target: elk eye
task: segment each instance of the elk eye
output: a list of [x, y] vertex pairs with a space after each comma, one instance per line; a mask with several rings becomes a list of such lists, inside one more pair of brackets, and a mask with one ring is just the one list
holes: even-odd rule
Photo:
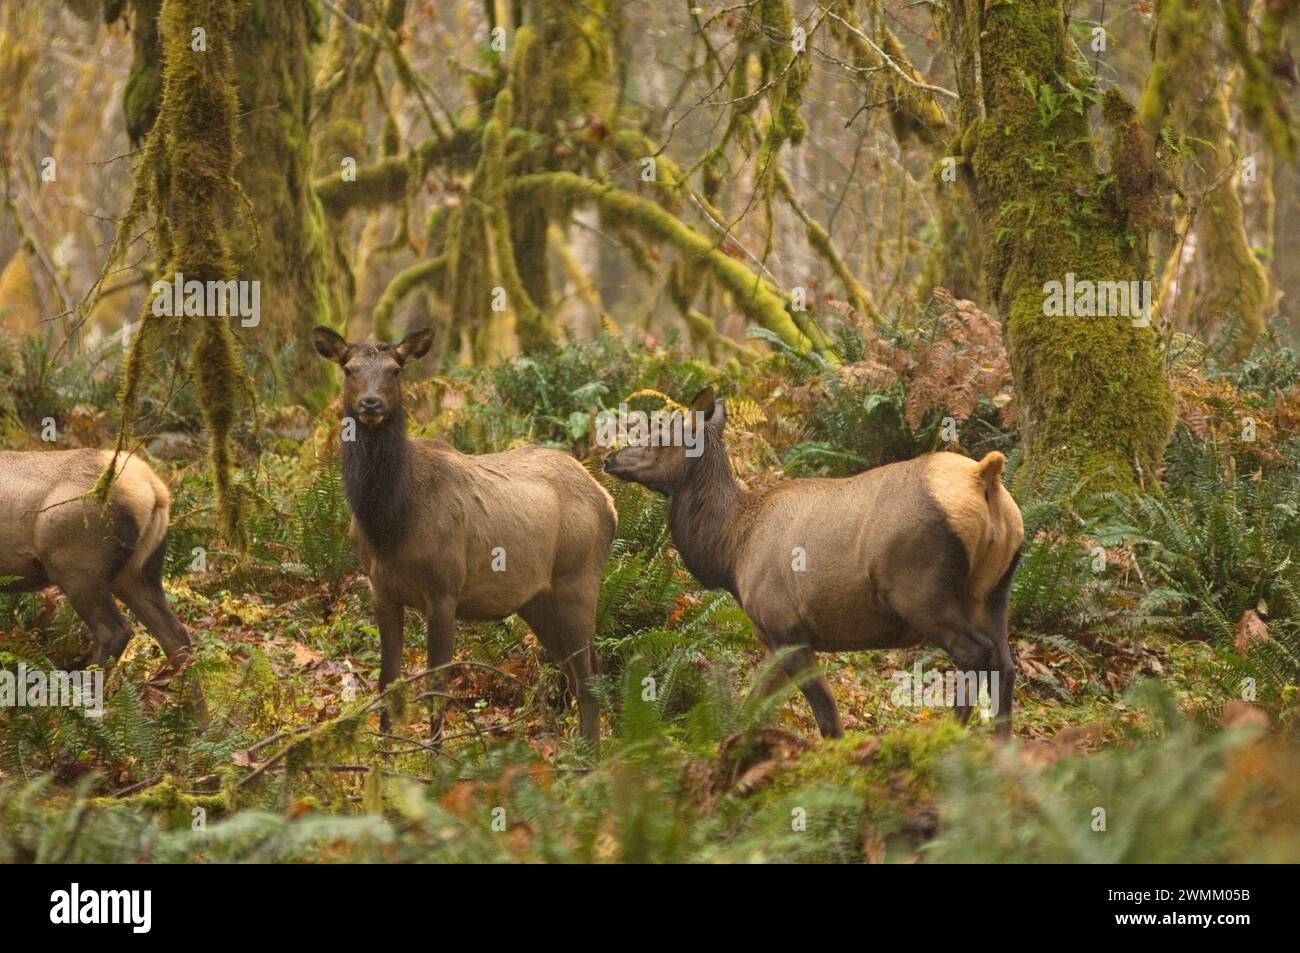
[[353, 372], [352, 368], [345, 366], [343, 369], [345, 376], [351, 376]]

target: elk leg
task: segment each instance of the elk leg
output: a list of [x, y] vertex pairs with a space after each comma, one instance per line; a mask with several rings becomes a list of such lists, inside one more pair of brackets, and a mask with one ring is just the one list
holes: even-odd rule
[[161, 585], [148, 580], [129, 578], [118, 582], [115, 593], [139, 619], [158, 642], [169, 660], [177, 664], [191, 653], [191, 642], [186, 628], [175, 615], [167, 601]]
[[1005, 740], [1011, 738], [1012, 726], [1012, 709], [1014, 702], [1014, 686], [1017, 673], [1004, 629], [1001, 640], [994, 642], [1000, 666], [999, 707], [995, 717], [995, 733], [998, 738]]
[[120, 657], [129, 642], [132, 632], [115, 603], [108, 581], [92, 581], [88, 583], [59, 585], [79, 616], [89, 627], [95, 640], [95, 647], [89, 663], [104, 666], [112, 659]]
[[[455, 628], [455, 603], [446, 599], [434, 600], [426, 619], [426, 668], [439, 670], [428, 677], [428, 691], [445, 694], [447, 682], [447, 673], [444, 667], [453, 660]], [[442, 737], [443, 706], [439, 697], [435, 696], [430, 698], [430, 711], [431, 742], [436, 745]]]
[[820, 671], [811, 677], [803, 674], [816, 667], [815, 653], [808, 647], [799, 647], [792, 652], [782, 652], [794, 646], [778, 645], [771, 646], [770, 654], [781, 653], [780, 672], [786, 677], [797, 682], [810, 707], [823, 737], [840, 738], [844, 734], [837, 708], [827, 680]]
[[[192, 656], [192, 646], [187, 629], [174, 614], [159, 582], [141, 576], [119, 580], [116, 593], [159, 643], [172, 666], [178, 666]], [[209, 719], [206, 704], [198, 679], [192, 679], [189, 685], [190, 710], [200, 723], [206, 724]]]
[[999, 706], [995, 721], [995, 735], [1001, 739], [1009, 739], [1011, 735], [1014, 698], [1014, 686], [1017, 673], [1009, 644], [1008, 631], [1009, 600], [1012, 578], [1022, 554], [1017, 552], [1002, 578], [987, 600], [985, 606], [988, 622], [984, 630], [994, 646], [1000, 667]]
[[527, 622], [551, 657], [563, 670], [578, 701], [580, 732], [599, 753], [599, 707], [590, 683], [594, 670], [594, 641], [596, 609], [593, 599], [585, 598], [562, 600], [551, 593], [537, 598], [519, 610], [520, 616]]
[[[376, 590], [374, 594], [374, 611], [376, 623], [380, 633], [381, 651], [381, 664], [379, 682], [380, 694], [395, 680], [401, 677], [401, 661], [404, 638], [404, 611], [402, 605], [384, 597]], [[391, 722], [387, 706], [381, 708], [380, 729], [385, 734], [391, 732]]]
[[[993, 642], [974, 628], [959, 622], [948, 625], [933, 623], [926, 627], [918, 627], [925, 640], [944, 649], [961, 672], [976, 672], [977, 682], [981, 672], [986, 678], [996, 671], [1002, 679], [1003, 667]], [[972, 703], [956, 705], [955, 713], [962, 724], [967, 724], [976, 706]], [[1007, 689], [1006, 685], [999, 684], [999, 706], [1003, 703]]]

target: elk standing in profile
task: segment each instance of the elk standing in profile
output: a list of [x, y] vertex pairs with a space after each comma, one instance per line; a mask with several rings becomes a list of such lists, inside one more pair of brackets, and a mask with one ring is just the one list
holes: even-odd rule
[[[621, 449], [605, 457], [604, 470], [620, 479], [641, 484], [668, 497], [668, 525], [685, 565], [704, 586], [729, 590], [753, 622], [757, 635], [790, 677], [812, 666], [815, 652], [904, 647], [925, 643], [944, 648], [963, 672], [998, 673], [997, 732], [1010, 736], [1014, 670], [1007, 635], [1008, 595], [1024, 531], [1019, 509], [1000, 481], [1005, 457], [994, 451], [978, 462], [950, 452], [934, 453], [841, 479], [794, 479], [763, 492], [744, 491], [734, 476], [724, 446], [725, 405], [708, 388], [694, 398], [689, 410], [706, 423], [702, 451], [695, 457], [663, 440]], [[842, 736], [840, 718], [826, 679], [819, 677], [800, 684], [823, 736]], [[963, 722], [971, 716], [971, 704], [957, 709]]]
[[[600, 576], [618, 525], [612, 498], [572, 455], [538, 447], [467, 456], [441, 440], [407, 438], [402, 388], [402, 368], [429, 352], [433, 335], [429, 328], [411, 332], [398, 344], [349, 343], [330, 328], [314, 329], [315, 350], [344, 369], [342, 414], [356, 422], [354, 438], [342, 441], [341, 461], [344, 487], [352, 517], [351, 534], [363, 567], [370, 577], [381, 644], [380, 691], [400, 676], [404, 607], [419, 611], [426, 620], [427, 668], [434, 669], [451, 662], [456, 620], [484, 621], [519, 613], [569, 678], [578, 698], [581, 732], [595, 745], [599, 736], [598, 707], [589, 682], [595, 666], [594, 640]], [[442, 672], [433, 679], [439, 688], [445, 681]], [[435, 738], [441, 721], [433, 719]]]
[[[170, 608], [161, 585], [169, 521], [170, 495], [165, 485], [147, 463], [137, 457], [90, 449], [59, 451], [0, 451], [0, 592], [35, 591], [57, 585], [92, 632], [95, 644], [90, 663], [104, 665], [123, 654], [132, 633], [113, 597], [121, 599], [159, 643], [174, 667], [191, 656], [189, 633]], [[112, 464], [116, 471], [106, 506], [90, 495], [99, 477]]]

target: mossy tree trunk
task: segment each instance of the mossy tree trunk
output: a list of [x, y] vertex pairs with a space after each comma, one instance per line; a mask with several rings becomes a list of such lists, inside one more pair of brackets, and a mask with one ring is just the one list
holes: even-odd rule
[[[165, 275], [184, 274], [189, 282], [229, 281], [241, 275], [231, 255], [231, 236], [238, 220], [239, 188], [233, 174], [240, 157], [237, 132], [239, 104], [235, 91], [236, 60], [232, 47], [238, 0], [163, 0], [155, 23], [163, 61], [157, 116], [143, 144], [131, 201], [100, 277], [120, 261], [132, 237], [148, 215], [153, 221], [153, 244]], [[216, 509], [221, 529], [227, 539], [243, 544], [242, 493], [236, 482], [233, 437], [239, 407], [251, 389], [242, 365], [230, 318], [211, 315], [201, 318], [154, 314], [152, 298], [146, 305], [123, 369], [118, 452], [134, 452], [133, 431], [141, 385], [148, 370], [166, 362], [159, 355], [175, 349], [179, 361], [188, 350], [189, 371], [207, 435]], [[116, 472], [109, 466], [99, 480], [95, 491], [105, 500]], [[208, 34], [202, 51], [192, 47], [193, 30], [200, 27]]]
[[[319, 9], [309, 0], [247, 0], [237, 5], [233, 34], [219, 38], [237, 50], [235, 61], [241, 154], [235, 175], [251, 213], [251, 222], [231, 231], [231, 252], [241, 279], [261, 282], [261, 324], [240, 331], [249, 347], [263, 354], [287, 353], [290, 387], [295, 397], [317, 403], [324, 395], [325, 371], [304, 346], [314, 323], [334, 323], [322, 208], [311, 188], [312, 152], [309, 131], [312, 88], [311, 48], [320, 38]], [[134, 58], [124, 100], [128, 129], [137, 141], [148, 133], [159, 110], [166, 54], [158, 40], [159, 0], [131, 0]], [[186, 11], [193, 29], [203, 28], [211, 45], [213, 27], [203, 22], [203, 4]]]
[[[1149, 279], [1146, 229], [1125, 212], [1127, 199], [1100, 169], [1088, 121], [1088, 108], [1097, 97], [1092, 77], [1067, 32], [1068, 17], [1063, 0], [1022, 0], [985, 4], [984, 0], [949, 0], [942, 14], [944, 33], [956, 60], [962, 131], [961, 167], [980, 213], [986, 285], [1006, 328], [1026, 456], [1022, 480], [1032, 484], [1050, 467], [1069, 467], [1094, 478], [1090, 486], [1153, 487], [1173, 422], [1173, 401], [1154, 327], [1137, 327], [1130, 316], [1092, 317], [1046, 316], [1045, 284], [1065, 280], [1123, 282]], [[1116, 152], [1151, 146], [1131, 139], [1141, 128], [1129, 121], [1117, 131]]]
[[[1178, 327], [1219, 344], [1225, 357], [1232, 362], [1244, 357], [1263, 330], [1272, 302], [1268, 273], [1256, 256], [1247, 233], [1240, 181], [1241, 157], [1231, 138], [1228, 86], [1216, 65], [1216, 27], [1219, 5], [1202, 0], [1158, 0], [1154, 60], [1141, 103], [1140, 119], [1153, 137], [1167, 124], [1189, 156], [1182, 166], [1186, 192], [1180, 232], [1189, 230], [1194, 239], [1180, 246], [1170, 260], [1162, 283], [1161, 312]], [[1265, 177], [1267, 158], [1256, 155], [1249, 175]]]
[[319, 403], [328, 375], [307, 344], [312, 325], [337, 323], [331, 306], [323, 212], [311, 189], [312, 152], [309, 131], [312, 91], [311, 46], [321, 38], [317, 7], [308, 0], [250, 0], [242, 4], [233, 42], [237, 52], [241, 158], [235, 175], [250, 203], [258, 228], [236, 231], [232, 250], [242, 277], [262, 281], [263, 327], [249, 330], [273, 348], [287, 347], [292, 392], [299, 398]]

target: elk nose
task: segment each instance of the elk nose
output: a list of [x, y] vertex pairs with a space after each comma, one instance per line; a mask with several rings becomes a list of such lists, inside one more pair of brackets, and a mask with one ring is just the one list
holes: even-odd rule
[[360, 400], [358, 404], [358, 409], [361, 413], [369, 415], [376, 415], [382, 413], [383, 409], [383, 402], [379, 398], [371, 397], [365, 397]]

